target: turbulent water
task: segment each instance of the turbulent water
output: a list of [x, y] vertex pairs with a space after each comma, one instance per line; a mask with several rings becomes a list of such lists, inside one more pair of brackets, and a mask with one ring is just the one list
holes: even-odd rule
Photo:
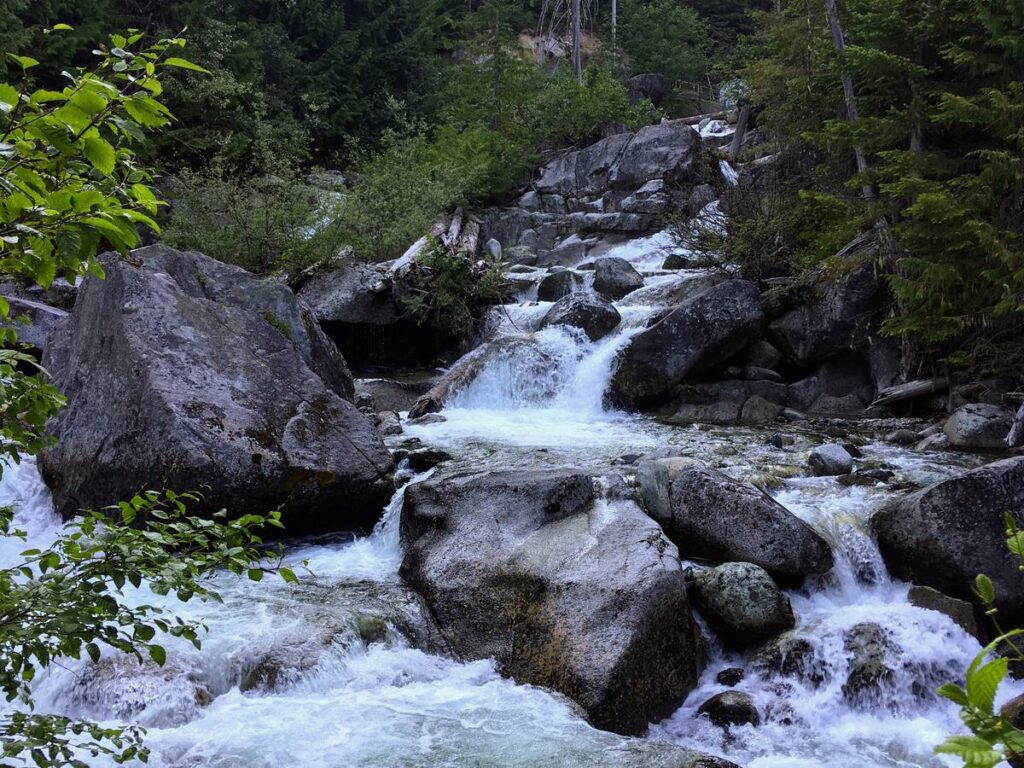
[[[784, 450], [768, 447], [764, 431], [735, 428], [668, 427], [642, 417], [605, 410], [602, 401], [615, 355], [663, 306], [658, 302], [682, 281], [702, 278], [700, 269], [666, 273], [659, 268], [674, 239], [666, 233], [622, 246], [612, 254], [629, 259], [647, 276], [647, 286], [617, 303], [624, 320], [616, 334], [596, 343], [563, 328], [534, 332], [550, 305], [533, 301], [536, 285], [524, 285], [522, 300], [495, 313], [500, 334], [532, 335], [544, 364], [527, 347], [491, 361], [482, 375], [448, 405], [443, 423], [408, 428], [406, 435], [449, 450], [456, 457], [445, 471], [575, 466], [601, 472], [630, 472], [619, 457], [670, 446], [744, 479], [785, 478], [774, 492], [780, 501], [832, 541], [838, 556], [833, 574], [790, 593], [798, 624], [795, 632], [811, 645], [819, 685], [748, 675], [738, 688], [752, 694], [766, 720], [760, 727], [734, 727], [728, 735], [695, 713], [701, 703], [724, 688], [714, 681], [722, 668], [747, 665], [747, 659], [715, 649], [699, 687], [668, 720], [651, 726], [645, 743], [596, 731], [561, 696], [501, 679], [490, 662], [459, 663], [444, 655], [443, 640], [433, 635], [417, 598], [402, 586], [397, 574], [402, 555], [396, 529], [403, 495], [398, 492], [373, 536], [357, 539], [344, 536], [291, 544], [289, 560], [308, 569], [298, 586], [217, 577], [225, 604], [170, 604], [171, 609], [209, 624], [202, 651], [172, 643], [166, 668], [144, 667], [109, 654], [96, 667], [80, 663], [50, 670], [35, 685], [39, 709], [112, 722], [137, 722], [147, 727], [153, 765], [164, 767], [267, 768], [574, 766], [650, 766], [662, 741], [724, 756], [750, 768], [885, 768], [953, 765], [931, 755], [934, 746], [959, 726], [955, 708], [932, 695], [938, 684], [957, 678], [979, 646], [947, 617], [909, 605], [906, 585], [890, 580], [866, 525], [871, 514], [891, 493], [885, 486], [844, 488], [830, 478], [803, 478], [797, 470], [816, 437], [796, 432], [796, 444]], [[890, 633], [892, 678], [872, 701], [850, 704], [841, 690], [851, 655], [844, 649], [844, 631], [866, 621], [878, 622]], [[17, 506], [17, 521], [35, 543], [45, 543], [60, 530], [45, 490], [31, 462], [5, 472], [0, 495]], [[929, 455], [868, 441], [864, 461], [888, 465], [903, 485], [923, 485], [962, 471], [976, 460], [951, 454]], [[16, 563], [20, 546], [5, 541], [0, 556], [6, 565]], [[126, 600], [160, 602], [151, 594], [131, 593]]]

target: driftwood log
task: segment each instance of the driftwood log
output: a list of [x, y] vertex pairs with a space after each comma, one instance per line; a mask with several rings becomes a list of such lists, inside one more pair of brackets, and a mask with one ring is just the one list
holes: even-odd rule
[[918, 380], [883, 389], [872, 405], [881, 406], [945, 391], [950, 386], [947, 378], [934, 378], [927, 380]]

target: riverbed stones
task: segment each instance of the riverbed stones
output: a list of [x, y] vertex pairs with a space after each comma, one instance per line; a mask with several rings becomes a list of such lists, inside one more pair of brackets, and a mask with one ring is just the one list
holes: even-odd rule
[[836, 444], [826, 444], [817, 447], [811, 451], [808, 457], [808, 465], [815, 476], [838, 476], [852, 474], [854, 463], [853, 457], [844, 446]]
[[663, 528], [683, 556], [720, 563], [731, 562], [753, 563], [775, 575], [802, 576], [824, 574], [832, 568], [833, 558], [830, 546], [819, 534], [771, 497], [749, 484], [740, 482], [690, 459], [667, 459], [642, 461], [637, 468], [637, 481], [648, 512]]
[[748, 693], [737, 691], [725, 691], [709, 698], [697, 710], [698, 715], [706, 715], [714, 725], [723, 728], [741, 725], [749, 725], [756, 726], [760, 725], [761, 717], [752, 696]]
[[667, 396], [675, 386], [689, 377], [724, 362], [741, 351], [760, 336], [764, 321], [756, 285], [747, 281], [729, 279], [686, 301], [659, 322], [636, 336], [619, 356], [611, 383], [609, 397], [615, 403], [634, 406]]
[[693, 588], [695, 604], [718, 638], [727, 646], [733, 648], [745, 648], [793, 627], [795, 620], [790, 601], [763, 568], [749, 563], [728, 563], [703, 571], [696, 576]]
[[621, 323], [621, 315], [611, 303], [605, 299], [592, 293], [573, 293], [561, 299], [551, 308], [541, 323], [541, 329], [553, 326], [564, 325], [582, 330], [591, 341], [597, 341], [611, 333]]
[[393, 462], [374, 427], [352, 403], [353, 381], [337, 349], [323, 334], [309, 309], [282, 283], [261, 280], [247, 272], [196, 253], [180, 253], [162, 245], [136, 250], [125, 261], [110, 253], [100, 258], [107, 278], [85, 280], [65, 333], [47, 350], [46, 365], [69, 402], [50, 425], [57, 444], [40, 456], [39, 465], [59, 513], [68, 518], [84, 508], [99, 508], [151, 488], [204, 492], [203, 500], [190, 504], [191, 514], [206, 514], [225, 508], [234, 513], [264, 513], [281, 508], [288, 535], [372, 528], [392, 494]]
[[644, 280], [640, 273], [625, 259], [612, 257], [597, 258], [594, 264], [594, 290], [601, 296], [610, 301], [615, 301], [644, 286]]
[[894, 673], [888, 662], [888, 658], [895, 648], [886, 631], [875, 622], [865, 622], [855, 625], [844, 634], [844, 648], [850, 657], [846, 680], [842, 687], [844, 698], [853, 705], [865, 704], [870, 706], [877, 704], [885, 685], [893, 680]]
[[943, 481], [884, 506], [871, 520], [888, 569], [897, 578], [933, 588], [956, 598], [974, 601], [973, 586], [976, 574], [985, 573], [993, 580], [996, 590], [996, 604], [1007, 623], [1024, 621], [1024, 574], [1019, 570], [1020, 560], [1007, 549], [1004, 516], [1008, 513], [1024, 527], [1024, 456], [993, 463], [953, 479]]
[[947, 436], [951, 448], [963, 450], [990, 451], [1001, 451], [1007, 448], [1006, 437], [1013, 426], [1014, 416], [1010, 410], [996, 405], [978, 403], [965, 405], [952, 414], [943, 427], [943, 433]]
[[419, 483], [408, 488], [400, 526], [407, 553], [400, 569], [404, 580], [423, 595], [455, 653], [463, 659], [494, 658], [500, 670], [517, 681], [547, 687], [563, 693], [583, 707], [596, 727], [623, 733], [640, 733], [652, 719], [669, 714], [694, 687], [702, 664], [699, 639], [691, 613], [677, 550], [634, 500], [620, 479], [605, 480], [608, 491], [598, 494], [594, 478], [568, 469], [458, 475]]

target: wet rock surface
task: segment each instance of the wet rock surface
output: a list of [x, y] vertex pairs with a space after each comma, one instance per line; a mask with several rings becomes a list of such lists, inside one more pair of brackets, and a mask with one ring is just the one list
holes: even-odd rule
[[701, 662], [698, 641], [675, 548], [614, 479], [609, 498], [599, 498], [592, 477], [567, 471], [465, 475], [428, 481], [409, 487], [402, 515], [402, 535], [407, 547], [401, 570], [403, 578], [425, 598], [454, 651], [464, 658], [495, 658], [501, 670], [518, 681], [557, 689], [581, 705], [598, 727], [626, 733], [640, 732], [653, 718], [671, 711], [695, 685]]
[[647, 510], [678, 546], [683, 556], [716, 562], [742, 562], [755, 564], [775, 575], [802, 576], [825, 573], [832, 568], [833, 560], [830, 546], [815, 531], [776, 501], [751, 485], [740, 482], [688, 459], [660, 459], [641, 462], [637, 469], [638, 482]]
[[1007, 549], [1004, 516], [1011, 513], [1019, 525], [1024, 525], [1024, 456], [993, 463], [957, 478], [943, 481], [883, 507], [871, 521], [887, 566], [892, 574], [907, 581], [931, 587], [951, 596], [967, 600], [975, 599], [972, 591], [975, 575], [984, 573], [991, 577], [996, 587], [996, 604], [1007, 619], [1013, 621], [1024, 619], [1024, 574], [1019, 569], [1019, 560]]
[[795, 626], [795, 618], [789, 600], [763, 568], [747, 563], [727, 563], [715, 568], [703, 571], [696, 576], [692, 592], [696, 606], [717, 636], [727, 646], [733, 648], [745, 648]]

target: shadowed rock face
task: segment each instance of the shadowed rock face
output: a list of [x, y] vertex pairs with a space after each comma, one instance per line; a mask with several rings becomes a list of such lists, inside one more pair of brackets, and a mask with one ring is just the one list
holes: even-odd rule
[[236, 513], [267, 511], [281, 507], [289, 535], [371, 527], [393, 491], [393, 463], [374, 428], [351, 402], [353, 382], [343, 359], [318, 326], [310, 311], [285, 287], [200, 255], [157, 246], [133, 252], [128, 262], [109, 255], [102, 258], [106, 279], [85, 281], [65, 334], [47, 350], [46, 363], [69, 402], [50, 427], [58, 444], [40, 457], [40, 467], [60, 513], [69, 517], [81, 509], [104, 506], [144, 489], [202, 490], [207, 498], [191, 511], [207, 513], [225, 507]]
[[584, 332], [591, 341], [596, 341], [606, 336], [619, 326], [621, 319], [620, 313], [612, 304], [598, 296], [587, 293], [575, 293], [563, 298], [554, 305], [542, 321], [541, 328], [560, 325], [578, 328]]
[[972, 588], [977, 574], [986, 573], [996, 586], [996, 603], [1006, 623], [1024, 620], [1024, 574], [1019, 569], [1019, 560], [1007, 549], [1004, 516], [1011, 513], [1019, 525], [1024, 525], [1024, 458], [1015, 458], [994, 463], [914, 493], [881, 509], [872, 520], [882, 554], [891, 573], [898, 578], [931, 587], [951, 596], [967, 600], [975, 599]]
[[612, 402], [625, 405], [635, 405], [666, 397], [674, 387], [692, 374], [697, 374], [727, 360], [758, 339], [763, 329], [764, 315], [760, 306], [758, 290], [751, 282], [730, 279], [686, 301], [659, 322], [636, 336], [620, 355], [612, 381], [609, 395]]
[[463, 659], [495, 658], [502, 672], [518, 681], [555, 689], [581, 704], [597, 727], [622, 733], [640, 733], [652, 719], [671, 711], [696, 684], [701, 664], [701, 653], [676, 549], [639, 507], [620, 479], [614, 477], [602, 498], [596, 493], [594, 480], [585, 474], [559, 470], [463, 475], [425, 482], [408, 488], [402, 518], [402, 536], [407, 548], [400, 574], [424, 596], [453, 650]]

